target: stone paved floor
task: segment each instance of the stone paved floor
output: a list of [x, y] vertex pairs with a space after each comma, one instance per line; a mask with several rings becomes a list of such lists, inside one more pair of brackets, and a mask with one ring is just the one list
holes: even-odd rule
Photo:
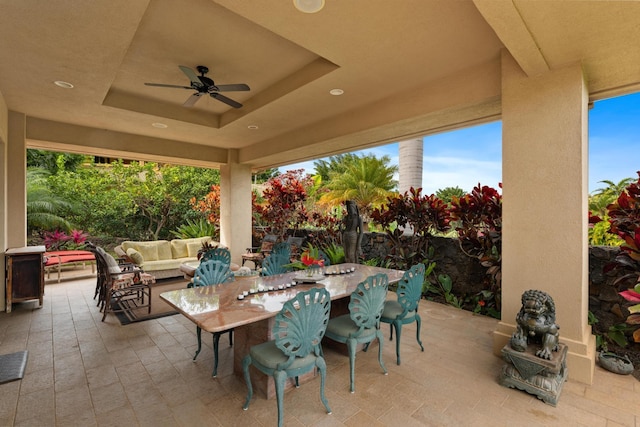
[[[276, 402], [257, 394], [247, 412], [242, 410], [246, 390], [245, 383], [232, 374], [232, 350], [225, 335], [221, 340], [219, 378], [211, 378], [212, 353], [210, 339], [202, 340], [208, 345], [194, 364], [191, 359], [196, 344], [194, 324], [179, 315], [123, 326], [112, 315], [103, 323], [93, 300], [95, 277], [47, 284], [44, 307], [39, 309], [30, 302], [15, 305], [12, 314], [0, 313], [0, 354], [29, 349], [29, 358], [25, 376], [22, 380], [0, 385], [0, 426], [271, 426], [276, 424], [277, 415]], [[349, 394], [348, 357], [329, 349], [325, 351], [328, 368], [326, 391], [333, 414], [327, 415], [319, 399], [319, 380], [313, 380], [285, 394], [285, 426], [631, 426], [640, 427], [640, 383], [631, 376], [618, 376], [596, 367], [594, 384], [590, 386], [569, 380], [564, 386], [559, 402], [555, 408], [522, 391], [504, 388], [496, 382], [503, 361], [492, 354], [492, 333], [497, 321], [435, 303], [422, 302], [424, 352], [420, 352], [415, 340], [415, 325], [404, 326], [402, 341], [402, 365], [396, 366], [394, 343], [384, 342], [384, 358], [389, 374], [383, 375], [377, 363], [377, 352], [358, 353], [356, 361], [356, 393]]]

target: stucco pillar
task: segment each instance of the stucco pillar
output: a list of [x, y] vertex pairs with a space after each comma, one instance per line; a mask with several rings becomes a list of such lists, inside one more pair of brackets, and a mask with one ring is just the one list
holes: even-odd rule
[[221, 244], [230, 248], [233, 263], [241, 264], [241, 256], [251, 244], [252, 228], [252, 204], [251, 169], [247, 166], [239, 164], [237, 150], [230, 150], [228, 161], [226, 165], [221, 166], [220, 171], [221, 211], [220, 226]]
[[515, 330], [515, 317], [521, 305], [521, 294], [528, 289], [537, 289], [549, 293], [555, 302], [561, 342], [567, 344], [569, 350], [567, 361], [570, 378], [589, 384], [593, 381], [595, 353], [595, 339], [587, 322], [588, 304], [588, 244], [587, 240], [588, 188], [588, 92], [580, 63], [534, 77], [527, 77], [508, 53], [504, 53], [502, 69], [503, 191], [502, 300], [502, 320], [494, 333], [494, 350], [497, 355]]
[[6, 248], [21, 247], [26, 246], [26, 139], [26, 116], [21, 113], [9, 111], [8, 118], [8, 138], [6, 168], [7, 199], [6, 210]]

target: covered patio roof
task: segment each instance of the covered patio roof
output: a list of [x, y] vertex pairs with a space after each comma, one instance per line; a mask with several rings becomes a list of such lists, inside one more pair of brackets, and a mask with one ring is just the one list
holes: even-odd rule
[[[412, 0], [399, 2], [372, 0], [364, 5], [359, 1], [327, 0], [324, 9], [311, 15], [298, 11], [290, 0], [241, 1], [235, 0], [111, 0], [51, 2], [27, 0], [3, 3], [0, 18], [0, 98], [5, 99], [0, 114], [14, 111], [25, 114], [27, 147], [215, 167], [227, 162], [230, 150], [237, 150], [237, 161], [254, 169], [274, 167], [499, 119], [501, 114], [501, 50], [506, 49], [529, 78], [578, 62], [582, 63], [591, 100], [640, 90], [639, 2], [461, 0], [457, 1]], [[194, 68], [201, 64], [210, 68], [209, 76], [218, 84], [247, 83], [251, 91], [224, 93], [245, 106], [236, 109], [205, 95], [191, 109], [182, 105], [193, 91], [144, 85], [148, 82], [189, 86], [189, 81], [178, 65]], [[6, 120], [0, 120], [0, 138], [7, 140]], [[59, 88], [54, 81], [71, 82], [73, 89]], [[330, 89], [343, 89], [342, 96], [329, 95]], [[168, 126], [162, 129], [152, 126], [156, 122]]]

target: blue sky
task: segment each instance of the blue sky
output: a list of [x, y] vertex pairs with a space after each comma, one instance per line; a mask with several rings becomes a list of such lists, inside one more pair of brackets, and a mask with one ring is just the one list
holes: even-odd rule
[[[487, 124], [430, 136], [424, 138], [423, 169], [423, 194], [431, 194], [442, 188], [457, 186], [468, 192], [479, 183], [496, 188], [501, 181], [501, 122]], [[598, 181], [607, 180], [618, 182], [626, 177], [638, 178], [636, 171], [640, 170], [640, 93], [596, 102], [593, 109], [589, 110], [589, 192], [605, 186]], [[357, 153], [372, 153], [377, 156], [388, 155], [394, 165], [398, 163], [398, 143], [387, 145], [356, 152]], [[279, 168], [283, 171], [301, 168], [312, 174], [314, 173], [313, 160]]]

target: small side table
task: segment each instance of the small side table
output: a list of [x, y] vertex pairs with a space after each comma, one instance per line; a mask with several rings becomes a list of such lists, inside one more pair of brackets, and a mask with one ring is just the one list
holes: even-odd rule
[[45, 246], [28, 246], [19, 248], [10, 248], [5, 252], [6, 270], [6, 281], [5, 285], [6, 295], [6, 312], [10, 314], [13, 302], [21, 302], [38, 299], [40, 308], [43, 304], [44, 286], [44, 254], [46, 250]]

